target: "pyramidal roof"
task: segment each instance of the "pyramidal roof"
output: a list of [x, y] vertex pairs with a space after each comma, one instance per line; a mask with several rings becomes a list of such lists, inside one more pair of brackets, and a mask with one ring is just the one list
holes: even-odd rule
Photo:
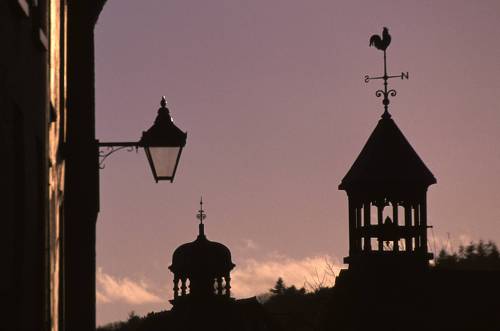
[[436, 179], [412, 147], [389, 114], [384, 114], [373, 131], [361, 152], [339, 186], [339, 190], [349, 190], [353, 188], [358, 188], [378, 186], [396, 186], [427, 187], [432, 184], [436, 183]]

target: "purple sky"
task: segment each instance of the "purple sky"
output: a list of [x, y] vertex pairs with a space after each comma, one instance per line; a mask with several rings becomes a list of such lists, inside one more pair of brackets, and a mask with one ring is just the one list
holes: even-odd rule
[[207, 237], [228, 245], [237, 266], [233, 283], [236, 296], [248, 296], [265, 292], [280, 275], [301, 287], [315, 269], [323, 270], [325, 259], [336, 265], [348, 254], [347, 197], [337, 187], [374, 128], [382, 112], [381, 100], [373, 96], [381, 83], [363, 81], [364, 74], [377, 75], [382, 72], [382, 53], [368, 46], [369, 36], [388, 26], [393, 39], [388, 51], [388, 70], [393, 74], [409, 71], [409, 81], [394, 80], [389, 84], [399, 92], [392, 100], [390, 111], [396, 122], [438, 181], [428, 193], [428, 221], [435, 229], [429, 240], [438, 247], [450, 245], [456, 249], [460, 242], [484, 238], [500, 242], [500, 127], [500, 1], [439, 1], [225, 0], [198, 1], [174, 0], [109, 0], [96, 27], [96, 114], [97, 136], [101, 141], [136, 141], [153, 122], [162, 95], [166, 95], [175, 123], [189, 134], [174, 183], [154, 183], [144, 153], [119, 152], [107, 160], [105, 169], [101, 170], [101, 211], [97, 222], [98, 324], [124, 319], [132, 309], [139, 313], [170, 308], [167, 300], [172, 299], [170, 265], [172, 252], [179, 244], [196, 239], [197, 225], [196, 214], [200, 194], [205, 200]]

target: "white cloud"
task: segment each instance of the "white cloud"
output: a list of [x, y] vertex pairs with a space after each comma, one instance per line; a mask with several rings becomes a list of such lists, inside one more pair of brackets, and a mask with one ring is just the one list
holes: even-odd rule
[[96, 275], [97, 290], [96, 293], [96, 299], [98, 303], [103, 304], [117, 302], [123, 302], [131, 304], [146, 304], [163, 302], [163, 300], [149, 289], [149, 285], [144, 281], [135, 282], [126, 277], [122, 278], [117, 278], [103, 272], [102, 268], [98, 268]]
[[250, 250], [254, 250], [258, 249], [258, 247], [257, 243], [250, 239], [243, 239], [244, 248]]
[[[262, 259], [249, 258], [237, 262], [237, 266], [232, 273], [232, 296], [239, 298], [249, 297], [266, 293], [274, 286], [278, 277], [282, 277], [287, 286], [305, 287], [310, 290], [320, 284], [331, 287], [342, 266], [337, 259], [325, 254], [297, 259], [291, 258], [281, 254], [273, 253]], [[154, 292], [146, 281], [134, 281], [127, 277], [119, 278], [106, 273], [99, 267], [96, 274], [97, 288], [96, 299], [99, 304], [122, 303], [137, 305], [143, 304], [160, 303], [166, 301]], [[253, 246], [251, 240], [246, 246]]]
[[295, 285], [297, 287], [314, 287], [320, 283], [326, 286], [332, 286], [334, 282], [334, 274], [338, 275], [342, 265], [335, 259], [328, 255], [318, 255], [301, 259], [295, 259], [279, 254], [273, 254], [262, 260], [250, 259], [246, 259], [240, 262], [232, 273], [232, 291], [234, 296], [240, 298], [253, 296], [267, 292], [274, 286], [278, 277], [283, 278], [287, 286]]
[[459, 234], [458, 236], [454, 236], [447, 232], [446, 235], [436, 234], [432, 231], [428, 234], [428, 240], [429, 250], [434, 253], [438, 255], [442, 248], [449, 252], [454, 253], [458, 252], [459, 246], [466, 246], [472, 242], [473, 238], [466, 234]]
[[240, 240], [239, 240], [231, 249], [234, 255], [236, 256], [243, 255], [245, 256], [249, 254], [254, 254], [255, 252], [260, 250], [260, 245], [252, 239], [244, 238]]
[[97, 303], [110, 303], [111, 301], [111, 299], [107, 297], [102, 293], [98, 290], [96, 290], [96, 299]]

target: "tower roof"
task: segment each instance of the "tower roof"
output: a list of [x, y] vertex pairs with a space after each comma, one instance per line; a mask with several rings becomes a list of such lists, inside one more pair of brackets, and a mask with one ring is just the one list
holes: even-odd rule
[[172, 264], [169, 268], [173, 273], [189, 277], [204, 274], [217, 276], [227, 274], [235, 265], [232, 263], [230, 250], [224, 245], [217, 242], [209, 241], [203, 233], [203, 228], [204, 224], [200, 224], [200, 233], [195, 241], [181, 245], [174, 251], [172, 259]]
[[359, 155], [339, 186], [340, 190], [372, 189], [380, 187], [386, 189], [404, 187], [404, 188], [419, 187], [425, 188], [437, 182], [434, 176], [421, 159], [407, 140], [392, 118], [389, 116], [382, 116]]
[[180, 246], [174, 251], [172, 259], [172, 264], [169, 268], [173, 273], [181, 276], [190, 277], [209, 276], [207, 277], [223, 276], [229, 273], [235, 266], [232, 262], [230, 250], [224, 245], [220, 243], [211, 241], [206, 238], [204, 231], [204, 226], [203, 222], [206, 217], [203, 207], [203, 201], [200, 199], [200, 209], [196, 217], [200, 220], [199, 229], [199, 234], [196, 240], [184, 244]]

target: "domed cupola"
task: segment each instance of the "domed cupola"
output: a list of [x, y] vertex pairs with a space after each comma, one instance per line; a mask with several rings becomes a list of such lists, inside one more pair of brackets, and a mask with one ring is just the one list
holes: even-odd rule
[[191, 298], [230, 297], [230, 271], [236, 266], [232, 263], [230, 250], [224, 245], [220, 243], [208, 240], [204, 232], [204, 226], [203, 221], [206, 217], [203, 207], [203, 203], [200, 199], [200, 209], [196, 217], [200, 220], [198, 237], [192, 242], [187, 243], [180, 246], [174, 251], [172, 259], [172, 265], [168, 267], [174, 274], [174, 300], [170, 301], [175, 305], [178, 301], [183, 301], [189, 297]]

